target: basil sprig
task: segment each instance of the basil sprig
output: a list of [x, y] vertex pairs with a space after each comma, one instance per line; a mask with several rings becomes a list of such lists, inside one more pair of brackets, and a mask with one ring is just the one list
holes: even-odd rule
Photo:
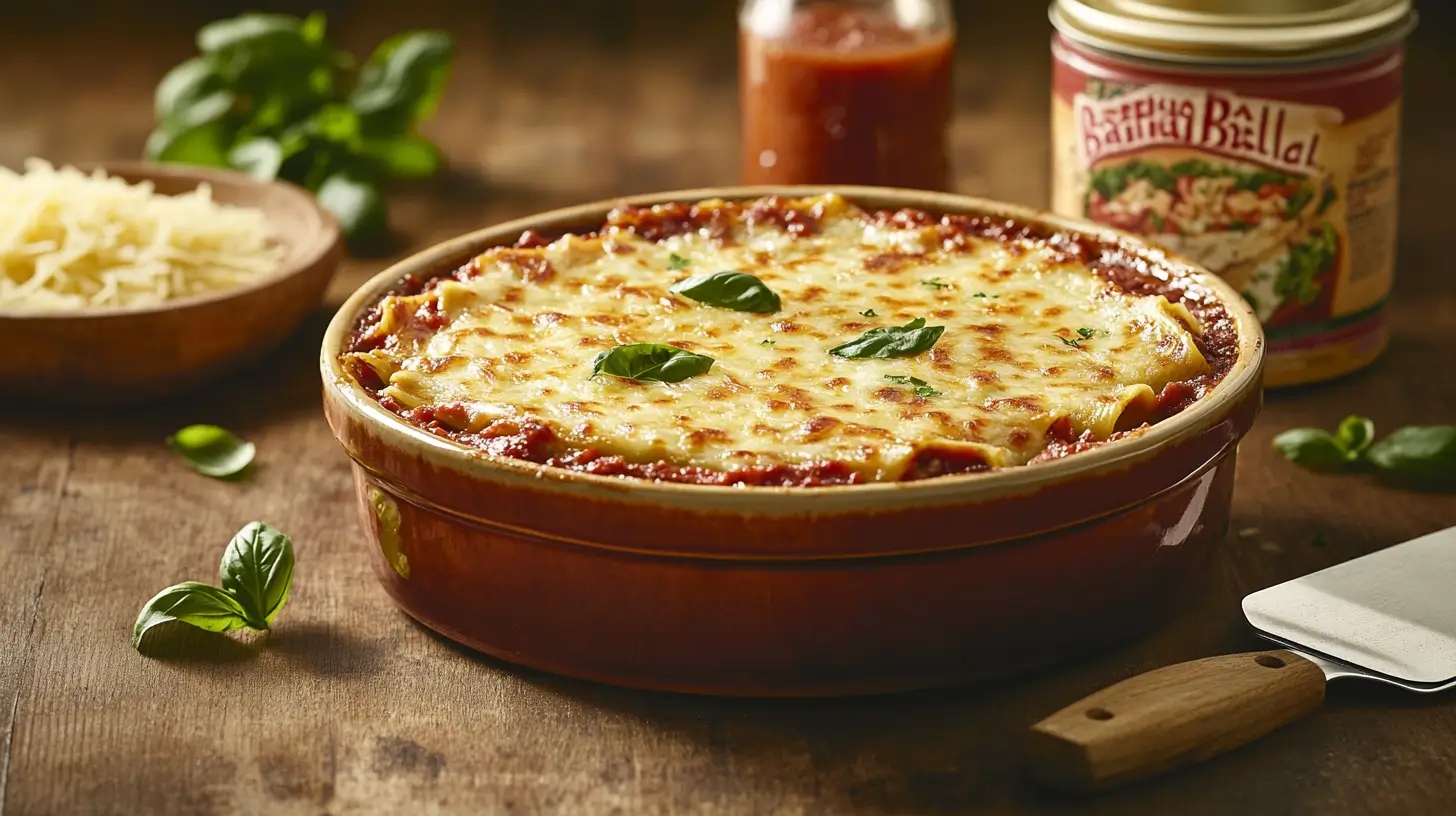
[[776, 313], [781, 307], [780, 297], [758, 278], [753, 275], [732, 270], [724, 270], [718, 272], [692, 276], [672, 286], [670, 292], [713, 306], [739, 311], [758, 313]]
[[254, 458], [256, 450], [253, 444], [240, 439], [226, 429], [212, 425], [191, 425], [183, 428], [166, 439], [167, 446], [182, 457], [197, 472], [214, 478], [225, 479], [241, 475]]
[[1376, 442], [1373, 422], [1366, 417], [1350, 416], [1342, 421], [1334, 434], [1315, 428], [1300, 428], [1282, 432], [1273, 441], [1273, 447], [1287, 458], [1305, 468], [1326, 472], [1345, 472], [1372, 470], [1383, 479], [1394, 484], [1427, 489], [1456, 489], [1456, 426], [1404, 426]]
[[290, 538], [264, 522], [251, 522], [236, 534], [225, 551], [219, 569], [221, 588], [194, 581], [187, 581], [165, 588], [143, 606], [134, 626], [132, 643], [140, 651], [144, 635], [158, 625], [178, 621], [212, 632], [223, 632], [246, 627], [258, 630], [268, 630], [289, 596], [294, 565], [294, 556]]
[[198, 55], [175, 66], [161, 81], [155, 93], [156, 129], [147, 141], [145, 155], [149, 160], [234, 168], [264, 180], [282, 178], [308, 188], [337, 218], [354, 247], [380, 239], [388, 227], [380, 187], [387, 180], [434, 176], [444, 164], [439, 150], [417, 130], [437, 109], [453, 59], [453, 38], [443, 31], [405, 31], [386, 40], [355, 71], [356, 59], [325, 40], [325, 16], [317, 11], [304, 19], [285, 14], [249, 13], [208, 23], [197, 32]]
[[907, 357], [917, 355], [933, 347], [944, 331], [945, 326], [926, 326], [925, 318], [917, 318], [900, 327], [882, 327], [868, 330], [859, 337], [830, 349], [829, 354], [852, 359]]
[[603, 374], [636, 381], [675, 383], [707, 372], [715, 362], [714, 358], [664, 344], [641, 343], [628, 345], [620, 345], [600, 353], [594, 358], [591, 379]]

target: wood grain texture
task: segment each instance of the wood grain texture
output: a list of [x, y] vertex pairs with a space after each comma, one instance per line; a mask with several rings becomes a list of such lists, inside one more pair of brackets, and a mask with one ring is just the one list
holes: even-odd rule
[[1327, 686], [1323, 671], [1312, 662], [1286, 649], [1205, 658], [1156, 669], [1114, 684], [1060, 710], [1033, 726], [1028, 752], [1032, 777], [1049, 786], [1081, 792], [1111, 787], [1207, 759], [1250, 742], [1320, 707]]
[[[348, 466], [321, 419], [315, 357], [328, 311], [320, 310], [270, 358], [231, 382], [149, 409], [86, 415], [25, 405], [15, 384], [0, 382], [0, 805], [6, 815], [64, 813], [934, 813], [1427, 814], [1447, 811], [1456, 791], [1456, 698], [1408, 696], [1385, 688], [1333, 685], [1323, 710], [1248, 747], [1187, 770], [1082, 801], [1041, 792], [1022, 780], [1016, 746], [1028, 725], [1103, 686], [1162, 665], [1260, 647], [1238, 613], [1243, 594], [1456, 523], [1452, 497], [1392, 491], [1360, 477], [1321, 477], [1295, 470], [1267, 448], [1277, 431], [1364, 412], [1386, 430], [1407, 422], [1456, 422], [1456, 301], [1449, 260], [1449, 202], [1456, 166], [1447, 135], [1456, 118], [1444, 93], [1456, 68], [1450, 14], [1430, 2], [1409, 68], [1400, 253], [1392, 350], [1372, 370], [1336, 383], [1272, 395], [1240, 458], [1234, 527], [1209, 586], [1192, 609], [1139, 642], [1091, 660], [1009, 682], [923, 694], [811, 702], [714, 700], [622, 691], [515, 669], [449, 645], [396, 611], [370, 574], [355, 523]], [[360, 52], [402, 25], [449, 25], [466, 45], [439, 119], [429, 127], [455, 166], [447, 177], [402, 189], [391, 203], [402, 237], [396, 256], [496, 220], [616, 194], [732, 182], [737, 161], [732, 2], [473, 3], [419, 0], [406, 4], [324, 2], [341, 43]], [[14, 165], [31, 153], [75, 162], [138, 154], [149, 127], [151, 90], [164, 69], [187, 56], [204, 11], [178, 0], [146, 5], [56, 0], [0, 14], [0, 163]], [[1043, 3], [963, 5], [952, 148], [957, 190], [1034, 204], [1047, 202], [1048, 63]], [[228, 536], [255, 518], [291, 533], [299, 556], [293, 597], [271, 636], [181, 637], [166, 660], [141, 658], [127, 640], [138, 607], [171, 581], [211, 578]], [[258, 471], [245, 483], [212, 482], [189, 471], [160, 444], [167, 433], [192, 422], [217, 422], [258, 443]], [[327, 296], [333, 303], [389, 261], [349, 261]]]

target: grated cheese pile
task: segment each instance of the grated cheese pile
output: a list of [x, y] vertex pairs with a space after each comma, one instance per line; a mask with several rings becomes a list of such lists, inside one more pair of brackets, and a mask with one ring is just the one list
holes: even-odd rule
[[98, 170], [89, 176], [71, 167], [56, 168], [41, 159], [28, 159], [22, 175], [0, 166], [0, 309], [62, 311], [155, 305], [168, 300], [240, 286], [275, 271], [284, 249], [273, 238], [265, 216], [260, 210], [217, 204], [205, 183], [186, 195], [169, 196], [156, 193], [150, 181], [132, 185]]

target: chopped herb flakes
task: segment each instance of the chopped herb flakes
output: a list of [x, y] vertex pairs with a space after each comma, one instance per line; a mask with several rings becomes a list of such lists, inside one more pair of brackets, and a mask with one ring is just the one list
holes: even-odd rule
[[900, 375], [887, 375], [883, 377], [891, 382], [900, 385], [905, 385], [913, 387], [915, 396], [926, 399], [943, 396], [943, 392], [932, 387], [926, 381], [916, 377]]

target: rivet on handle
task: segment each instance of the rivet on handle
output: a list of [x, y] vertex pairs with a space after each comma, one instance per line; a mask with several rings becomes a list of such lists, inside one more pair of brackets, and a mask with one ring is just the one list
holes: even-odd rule
[[1266, 654], [1261, 654], [1255, 657], [1255, 662], [1259, 665], [1267, 668], [1276, 669], [1284, 668], [1286, 665], [1285, 661], [1275, 656]]

